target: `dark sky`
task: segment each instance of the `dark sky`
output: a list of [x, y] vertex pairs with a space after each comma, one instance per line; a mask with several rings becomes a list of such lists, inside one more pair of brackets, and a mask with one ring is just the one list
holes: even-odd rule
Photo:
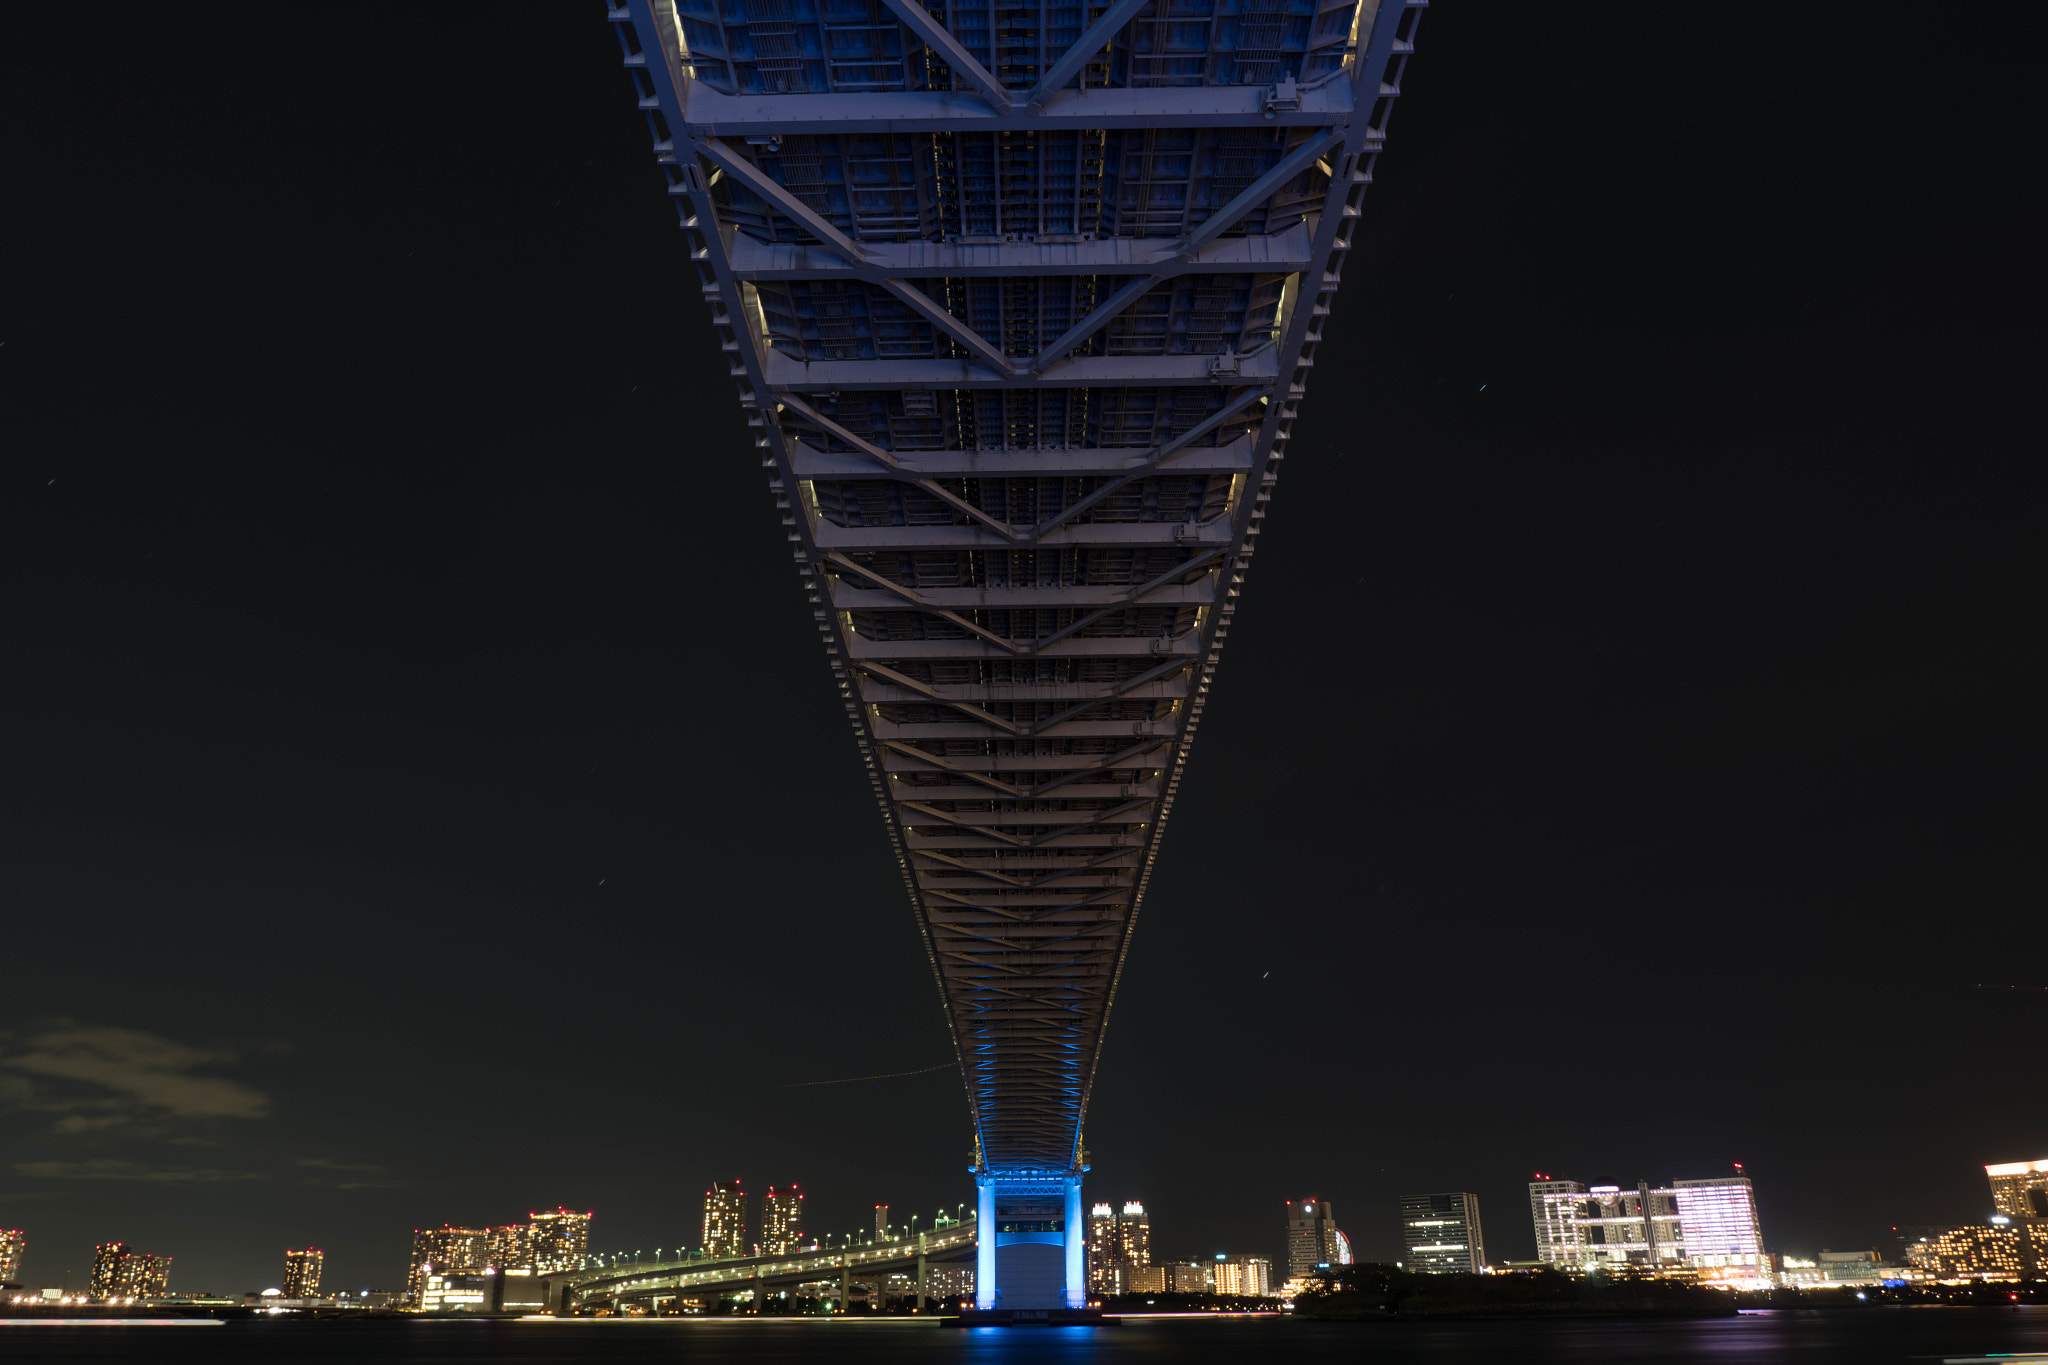
[[[323, 1245], [337, 1287], [397, 1285], [416, 1224], [511, 1220], [559, 1202], [594, 1210], [605, 1249], [693, 1242], [706, 1181], [803, 1182], [814, 1229], [860, 1228], [875, 1201], [927, 1212], [969, 1198], [967, 1113], [955, 1074], [796, 1089], [791, 1083], [938, 1066], [951, 1057], [935, 987], [599, 4], [503, 10], [153, 7], [11, 9], [0, 42], [0, 249], [0, 1225], [28, 1229], [30, 1283], [82, 1274], [97, 1240], [174, 1253], [174, 1288], [240, 1291], [275, 1284], [286, 1245]], [[2038, 1044], [2048, 1013], [2044, 967], [2040, 378], [2019, 50], [1992, 9], [1889, 8], [1744, 16], [1668, 6], [1448, 2], [1430, 12], [1116, 1006], [1088, 1131], [1095, 1197], [1147, 1200], [1163, 1252], [1278, 1251], [1285, 1198], [1325, 1196], [1365, 1256], [1392, 1258], [1397, 1195], [1478, 1190], [1494, 1258], [1533, 1254], [1522, 1184], [1531, 1170], [1617, 1183], [1750, 1171], [1777, 1250], [1871, 1245], [1891, 1224], [1971, 1219], [1987, 1203], [1979, 1163], [2048, 1155]]]

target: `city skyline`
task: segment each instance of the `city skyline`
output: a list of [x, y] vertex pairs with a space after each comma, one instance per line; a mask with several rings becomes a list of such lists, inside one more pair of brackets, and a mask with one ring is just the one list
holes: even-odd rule
[[[17, 6], [5, 16], [6, 144], [24, 212], [0, 224], [19, 275], [1, 336], [0, 586], [9, 605], [10, 793], [0, 824], [11, 973], [0, 1038], [0, 1227], [27, 1231], [25, 1275], [82, 1285], [103, 1242], [174, 1256], [173, 1287], [270, 1288], [284, 1248], [322, 1247], [331, 1287], [399, 1289], [415, 1227], [503, 1228], [542, 1208], [600, 1209], [596, 1243], [623, 1252], [696, 1240], [707, 1177], [802, 1178], [810, 1229], [863, 1230], [875, 1205], [947, 1210], [973, 1196], [957, 1054], [828, 662], [772, 500], [604, 9], [485, 24], [451, 13], [268, 16], [144, 9], [71, 64], [57, 15]], [[2036, 574], [2041, 472], [2016, 453], [2029, 385], [2003, 261], [2022, 258], [2024, 166], [1981, 130], [2013, 127], [2024, 76], [1972, 29], [1968, 77], [1884, 149], [1849, 135], [1850, 112], [1879, 100], [1886, 25], [1791, 33], [1750, 58], [1676, 10], [1602, 8], [1585, 77], [1561, 82], [1534, 137], [1516, 73], [1560, 38], [1535, 9], [1476, 0], [1427, 15], [1268, 519], [1127, 959], [1086, 1122], [1087, 1199], [1142, 1197], [1162, 1256], [1281, 1249], [1276, 1211], [1304, 1191], [1330, 1200], [1360, 1259], [1399, 1260], [1398, 1198], [1415, 1190], [1476, 1193], [1493, 1258], [1533, 1258], [1525, 1181], [1533, 1169], [1624, 1187], [1746, 1166], [1768, 1240], [1813, 1253], [1985, 1217], [1983, 1166], [2043, 1157], [2044, 1103], [1965, 1039], [2033, 1036], [2048, 993], [1996, 966], [1983, 925], [2026, 922], [2041, 898]], [[479, 115], [434, 61], [452, 50], [522, 79], [488, 115], [525, 149], [517, 180], [453, 146]], [[1605, 1107], [1524, 1051], [1530, 1037], [1583, 1039], [1605, 1069], [1669, 1083], [1684, 1106]], [[666, 1037], [677, 1026], [745, 1032], [752, 1065], [658, 1066], [619, 1038]], [[1425, 1024], [1435, 1060], [1427, 1105], [1395, 1093], [1386, 1051]], [[303, 98], [250, 118], [247, 71], [292, 50]], [[1648, 965], [1649, 998], [1558, 989], [1621, 954]], [[1744, 1020], [1716, 1052], [1684, 1027], [1696, 1005]]]

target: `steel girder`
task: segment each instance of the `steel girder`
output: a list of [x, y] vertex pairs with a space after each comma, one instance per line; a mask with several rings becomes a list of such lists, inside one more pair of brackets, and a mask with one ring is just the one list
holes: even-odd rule
[[[1150, 53], [1170, 26], [1154, 0], [1090, 0], [1078, 37], [984, 64], [1040, 11], [1013, 5], [996, 37], [944, 0], [875, 0], [861, 33], [897, 26], [881, 47], [922, 86], [847, 93], [850, 66], [804, 48], [810, 18], [835, 42], [817, 0], [731, 0], [680, 15], [674, 0], [610, 0], [615, 23], [764, 468], [914, 906], [953, 1029], [983, 1170], [1073, 1170], [1110, 1004], [1335, 292], [1423, 0], [1209, 0], [1208, 58], [1178, 65]], [[1328, 74], [1301, 82], [1273, 43], [1296, 8]], [[686, 38], [717, 48], [719, 80], [783, 81], [773, 94], [710, 87]], [[1270, 84], [1220, 83], [1216, 71], [1286, 70]], [[1352, 25], [1337, 65], [1331, 20]]]

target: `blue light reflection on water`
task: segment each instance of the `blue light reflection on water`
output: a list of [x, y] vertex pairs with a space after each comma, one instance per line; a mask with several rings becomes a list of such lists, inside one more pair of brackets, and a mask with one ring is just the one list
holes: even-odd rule
[[203, 1362], [213, 1365], [443, 1365], [493, 1361], [529, 1365], [638, 1365], [642, 1362], [768, 1365], [952, 1365], [1037, 1365], [1241, 1365], [1247, 1364], [1449, 1365], [1655, 1365], [1741, 1361], [1749, 1365], [1880, 1365], [2015, 1352], [2048, 1352], [2048, 1309], [1895, 1308], [1832, 1312], [1773, 1312], [1709, 1320], [1533, 1321], [1409, 1323], [1317, 1323], [1277, 1319], [1134, 1319], [1104, 1328], [949, 1328], [934, 1323], [864, 1320], [480, 1321], [238, 1322], [204, 1333], [164, 1332], [151, 1326], [16, 1327], [0, 1343], [8, 1361]]

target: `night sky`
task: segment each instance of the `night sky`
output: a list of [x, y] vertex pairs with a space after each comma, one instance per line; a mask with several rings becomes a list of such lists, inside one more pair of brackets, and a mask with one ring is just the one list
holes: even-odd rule
[[[101, 1239], [174, 1254], [173, 1289], [239, 1292], [277, 1284], [286, 1245], [325, 1247], [331, 1288], [399, 1286], [413, 1226], [592, 1208], [604, 1250], [695, 1243], [706, 1181], [802, 1182], [814, 1230], [860, 1229], [877, 1201], [926, 1214], [970, 1197], [968, 1113], [953, 1071], [822, 1087], [798, 1083], [945, 1066], [952, 1057], [936, 987], [601, 6], [8, 9], [0, 73], [0, 1224], [29, 1230], [27, 1282], [79, 1281]], [[2021, 49], [1990, 8], [1770, 12], [1447, 1], [1430, 12], [1114, 1008], [1090, 1120], [1091, 1198], [1146, 1200], [1161, 1253], [1280, 1252], [1287, 1197], [1327, 1197], [1363, 1257], [1393, 1259], [1399, 1194], [1478, 1190], [1493, 1259], [1533, 1255], [1524, 1184], [1532, 1170], [1599, 1183], [1752, 1174], [1769, 1245], [1782, 1252], [1876, 1245], [1890, 1226], [1981, 1217], [1984, 1161], [2048, 1157], [2041, 1070], [2044, 771], [2041, 387]]]

